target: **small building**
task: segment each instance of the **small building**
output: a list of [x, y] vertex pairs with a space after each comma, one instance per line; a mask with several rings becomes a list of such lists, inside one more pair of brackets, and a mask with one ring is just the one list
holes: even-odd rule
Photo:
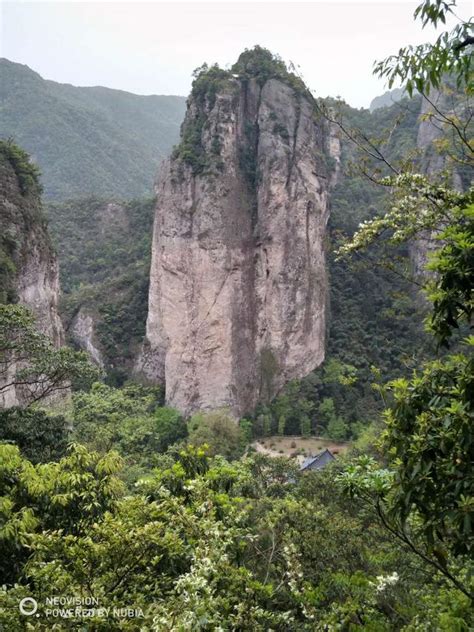
[[335, 457], [329, 449], [325, 449], [324, 451], [315, 456], [311, 456], [306, 458], [301, 465], [300, 471], [304, 471], [319, 470], [324, 468], [331, 462], [335, 460]]

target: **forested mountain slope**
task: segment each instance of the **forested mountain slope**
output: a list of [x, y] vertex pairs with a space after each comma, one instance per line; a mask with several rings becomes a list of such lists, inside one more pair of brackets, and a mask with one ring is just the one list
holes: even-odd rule
[[103, 365], [112, 384], [120, 384], [130, 374], [133, 358], [144, 335], [147, 310], [154, 198], [145, 198], [126, 202], [90, 197], [58, 203], [50, 203], [47, 208], [51, 235], [58, 252], [63, 298], [61, 304], [61, 313], [69, 341], [92, 353], [94, 359]]
[[159, 161], [168, 154], [178, 138], [180, 125], [184, 115], [185, 98], [178, 96], [142, 96], [102, 87], [77, 87], [46, 80], [27, 66], [0, 59], [0, 137], [11, 137], [31, 154], [41, 171], [45, 197], [59, 199], [94, 194], [127, 198], [150, 194]]

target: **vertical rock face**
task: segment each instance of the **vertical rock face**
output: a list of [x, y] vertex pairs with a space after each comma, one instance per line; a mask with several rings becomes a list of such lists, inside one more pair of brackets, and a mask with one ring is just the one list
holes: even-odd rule
[[[204, 96], [191, 95], [182, 132], [182, 141], [172, 158], [163, 165], [156, 188], [158, 202], [155, 215], [146, 342], [138, 368], [150, 381], [166, 381], [167, 403], [188, 414], [196, 410], [229, 406], [235, 415], [241, 415], [274, 396], [286, 381], [304, 376], [323, 361], [325, 341], [326, 279], [324, 241], [328, 212], [328, 176], [325, 158], [326, 128], [315, 118], [312, 100], [304, 91], [299, 91], [280, 78], [259, 79], [232, 75], [223, 79]], [[188, 138], [194, 138], [196, 152], [190, 165]]]
[[[38, 329], [52, 339], [54, 346], [60, 346], [63, 341], [63, 330], [58, 311], [59, 287], [58, 262], [50, 242], [45, 222], [41, 212], [41, 206], [38, 186], [33, 182], [28, 182], [20, 167], [9, 156], [9, 152], [3, 144], [0, 148], [0, 217], [2, 228], [0, 248], [1, 252], [2, 266], [0, 289], [2, 303], [17, 302], [26, 306], [35, 314]], [[2, 392], [0, 407], [22, 404], [21, 393], [12, 388]]]
[[45, 245], [49, 242], [43, 241], [44, 235], [33, 230], [29, 232], [27, 241], [28, 249], [17, 278], [17, 284], [18, 302], [29, 308], [35, 315], [38, 328], [52, 339], [55, 346], [59, 347], [64, 341], [63, 330], [58, 311], [59, 285], [58, 263], [53, 251]]
[[102, 369], [104, 369], [105, 365], [102, 354], [95, 339], [95, 315], [89, 312], [87, 308], [81, 307], [74, 317], [72, 321], [70, 329], [72, 339], [79, 348], [87, 352], [94, 363]]

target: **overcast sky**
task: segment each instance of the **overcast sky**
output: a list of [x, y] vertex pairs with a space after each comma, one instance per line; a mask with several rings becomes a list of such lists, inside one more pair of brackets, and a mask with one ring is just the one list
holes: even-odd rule
[[[372, 98], [385, 90], [384, 83], [371, 76], [373, 62], [397, 51], [402, 45], [433, 40], [434, 31], [422, 30], [411, 18], [417, 2], [308, 2], [224, 2], [214, 3], [192, 2], [4, 2], [0, 0], [1, 24], [0, 56], [28, 65], [47, 79], [84, 86], [101, 85], [142, 94], [169, 94], [188, 95], [192, 70], [204, 62], [217, 62], [224, 67], [234, 62], [243, 49], [260, 44], [299, 66], [308, 86], [320, 96], [342, 96], [354, 107], [368, 106]], [[472, 7], [470, 2], [458, 3], [457, 15], [467, 19]]]

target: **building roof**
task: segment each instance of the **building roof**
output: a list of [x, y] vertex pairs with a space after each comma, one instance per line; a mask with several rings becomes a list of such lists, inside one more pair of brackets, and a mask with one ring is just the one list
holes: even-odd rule
[[306, 458], [301, 465], [300, 471], [311, 469], [321, 469], [327, 465], [330, 461], [335, 460], [335, 457], [329, 449], [325, 449], [325, 450], [315, 456], [311, 456]]

